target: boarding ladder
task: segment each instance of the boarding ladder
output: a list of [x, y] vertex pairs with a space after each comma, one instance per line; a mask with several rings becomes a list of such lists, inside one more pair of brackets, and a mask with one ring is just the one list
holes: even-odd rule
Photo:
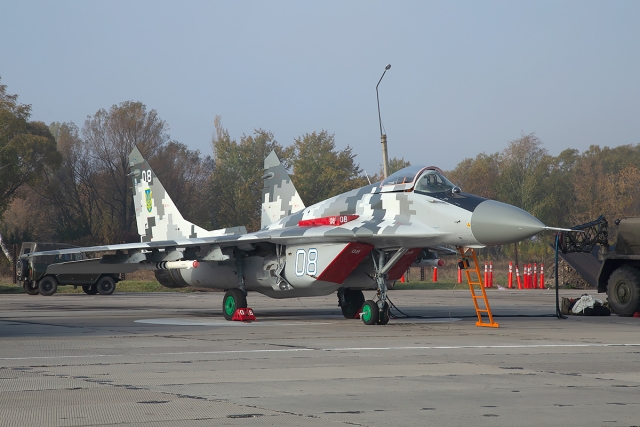
[[[499, 324], [494, 321], [487, 297], [478, 262], [476, 251], [472, 248], [457, 247], [457, 249], [461, 257], [461, 261], [459, 266], [465, 273], [469, 286], [473, 302], [478, 319], [475, 326], [482, 327], [489, 327], [498, 328]], [[483, 299], [485, 308], [481, 308], [478, 301]], [[485, 322], [486, 318], [482, 316], [484, 312], [488, 317], [489, 323]], [[477, 280], [472, 280], [472, 273], [475, 273]], [[479, 286], [480, 294], [477, 293], [478, 289]]]

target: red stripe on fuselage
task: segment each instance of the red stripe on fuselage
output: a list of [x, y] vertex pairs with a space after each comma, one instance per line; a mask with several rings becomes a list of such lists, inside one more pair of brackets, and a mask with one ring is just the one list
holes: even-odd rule
[[396, 263], [391, 269], [388, 274], [388, 280], [394, 281], [399, 280], [413, 262], [415, 260], [422, 250], [422, 248], [412, 248], [407, 251]]
[[371, 251], [375, 247], [371, 245], [358, 243], [349, 243], [331, 262], [317, 278], [317, 280], [335, 283], [342, 284], [346, 279], [360, 263]]

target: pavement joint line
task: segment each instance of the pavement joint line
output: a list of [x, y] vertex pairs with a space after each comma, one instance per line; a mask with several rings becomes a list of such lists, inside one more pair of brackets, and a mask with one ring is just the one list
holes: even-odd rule
[[250, 350], [224, 350], [218, 351], [184, 352], [150, 353], [130, 354], [113, 354], [79, 355], [47, 356], [17, 357], [2, 357], [0, 360], [25, 360], [48, 359], [57, 359], [99, 357], [156, 356], [187, 355], [220, 354], [239, 354], [289, 352], [312, 351], [322, 352], [341, 351], [366, 351], [399, 350], [427, 350], [450, 349], [515, 349], [556, 348], [615, 347], [640, 347], [640, 343], [625, 343], [595, 344], [543, 344], [521, 345], [483, 345], [473, 346], [469, 345], [447, 346], [410, 346], [388, 347], [364, 347], [308, 348], [268, 349]]

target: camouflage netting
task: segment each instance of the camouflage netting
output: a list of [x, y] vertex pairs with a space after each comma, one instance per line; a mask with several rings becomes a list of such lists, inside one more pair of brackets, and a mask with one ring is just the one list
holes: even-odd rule
[[[576, 289], [587, 289], [592, 288], [587, 281], [585, 281], [579, 273], [564, 261], [560, 260], [559, 263], [559, 286]], [[549, 268], [549, 272], [545, 279], [545, 287], [555, 287], [555, 265], [552, 264]]]

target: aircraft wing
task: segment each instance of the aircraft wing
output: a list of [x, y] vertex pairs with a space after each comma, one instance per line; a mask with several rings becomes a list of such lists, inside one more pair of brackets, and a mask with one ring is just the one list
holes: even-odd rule
[[260, 231], [252, 233], [215, 236], [209, 237], [118, 244], [65, 249], [34, 253], [29, 255], [50, 255], [80, 253], [91, 253], [121, 251], [125, 252], [150, 251], [183, 248], [202, 247], [212, 245], [222, 248], [235, 246], [245, 248], [251, 245], [264, 242], [285, 245], [314, 242], [323, 243], [345, 243], [354, 242], [370, 244], [377, 248], [410, 247], [435, 247], [441, 244], [440, 236], [445, 234], [427, 227], [418, 230], [416, 225], [406, 224], [388, 224], [384, 225], [370, 221], [364, 221], [347, 226], [333, 226], [289, 227]]

